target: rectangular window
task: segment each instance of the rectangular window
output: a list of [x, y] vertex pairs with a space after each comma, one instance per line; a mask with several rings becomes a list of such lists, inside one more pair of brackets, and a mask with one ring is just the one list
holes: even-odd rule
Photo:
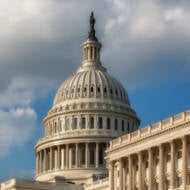
[[98, 125], [99, 129], [102, 129], [103, 127], [103, 122], [102, 117], [99, 117], [98, 121]]
[[110, 129], [111, 128], [110, 123], [111, 125], [110, 118], [107, 118], [107, 129]]
[[124, 125], [124, 120], [122, 120], [122, 132], [126, 131], [125, 130]]
[[82, 117], [82, 121], [81, 128], [84, 129], [85, 129], [86, 125], [86, 118], [84, 117]]
[[119, 120], [115, 119], [115, 130], [118, 130], [118, 121]]
[[99, 150], [99, 164], [102, 165], [103, 163], [103, 148], [100, 147]]
[[90, 120], [90, 127], [91, 129], [94, 128], [94, 117], [91, 117]]
[[77, 129], [77, 118], [74, 118], [73, 121], [73, 129]]

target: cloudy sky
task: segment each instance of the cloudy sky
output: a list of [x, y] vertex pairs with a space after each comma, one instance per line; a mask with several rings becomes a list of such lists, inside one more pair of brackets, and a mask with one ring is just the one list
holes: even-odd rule
[[88, 23], [90, 12], [94, 11], [96, 19], [96, 31], [98, 39], [103, 43], [101, 61], [111, 74], [119, 79], [127, 89], [133, 107], [141, 119], [141, 127], [142, 127], [186, 110], [190, 108], [190, 28], [190, 0], [80, 0], [0, 0], [0, 122], [0, 182], [14, 177], [21, 178], [26, 177], [33, 178], [35, 171], [35, 158], [33, 148], [36, 142], [43, 134], [42, 120], [52, 103], [57, 88], [67, 77], [75, 72], [76, 68], [80, 65], [82, 56], [80, 46], [87, 36], [88, 30]]

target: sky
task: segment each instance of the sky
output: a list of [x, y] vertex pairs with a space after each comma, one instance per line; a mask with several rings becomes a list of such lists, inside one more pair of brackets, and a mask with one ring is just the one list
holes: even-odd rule
[[43, 135], [43, 119], [51, 107], [57, 89], [66, 78], [73, 74], [80, 65], [82, 60], [81, 44], [87, 37], [89, 28], [88, 24], [90, 12], [94, 11], [96, 22], [96, 35], [102, 44], [101, 57], [102, 64], [107, 68], [109, 73], [121, 81], [128, 93], [132, 106], [136, 111], [141, 120], [141, 128], [184, 111], [190, 109], [190, 29], [190, 0], [80, 0], [0, 0], [0, 122], [0, 182], [13, 178], [33, 178], [35, 174], [35, 156], [33, 147]]

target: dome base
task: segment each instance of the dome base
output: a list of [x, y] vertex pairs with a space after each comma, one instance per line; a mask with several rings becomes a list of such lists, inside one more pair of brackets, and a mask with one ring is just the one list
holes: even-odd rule
[[107, 169], [103, 168], [95, 168], [93, 169], [71, 169], [67, 170], [51, 171], [43, 173], [40, 174], [35, 177], [35, 180], [39, 181], [52, 182], [57, 182], [61, 183], [66, 182], [78, 184], [89, 184], [93, 182], [95, 180], [108, 176], [108, 172]]

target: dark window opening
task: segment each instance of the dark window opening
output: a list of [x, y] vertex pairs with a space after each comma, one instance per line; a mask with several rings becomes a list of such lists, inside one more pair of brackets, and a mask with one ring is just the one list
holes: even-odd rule
[[107, 118], [107, 129], [110, 129], [111, 128], [110, 123], [111, 125], [110, 118]]
[[102, 129], [103, 127], [103, 122], [102, 117], [99, 117], [98, 121], [98, 125], [99, 129]]
[[118, 121], [119, 120], [115, 119], [115, 130], [118, 130]]
[[124, 120], [122, 120], [122, 131], [124, 132], [125, 131], [124, 126]]
[[86, 118], [84, 117], [82, 117], [82, 123], [81, 128], [84, 129], [85, 129], [86, 123]]
[[93, 92], [93, 87], [91, 87], [90, 91]]
[[100, 148], [99, 151], [99, 163], [100, 165], [103, 164], [103, 148]]
[[94, 128], [94, 118], [92, 116], [90, 119], [90, 127], [91, 129]]

